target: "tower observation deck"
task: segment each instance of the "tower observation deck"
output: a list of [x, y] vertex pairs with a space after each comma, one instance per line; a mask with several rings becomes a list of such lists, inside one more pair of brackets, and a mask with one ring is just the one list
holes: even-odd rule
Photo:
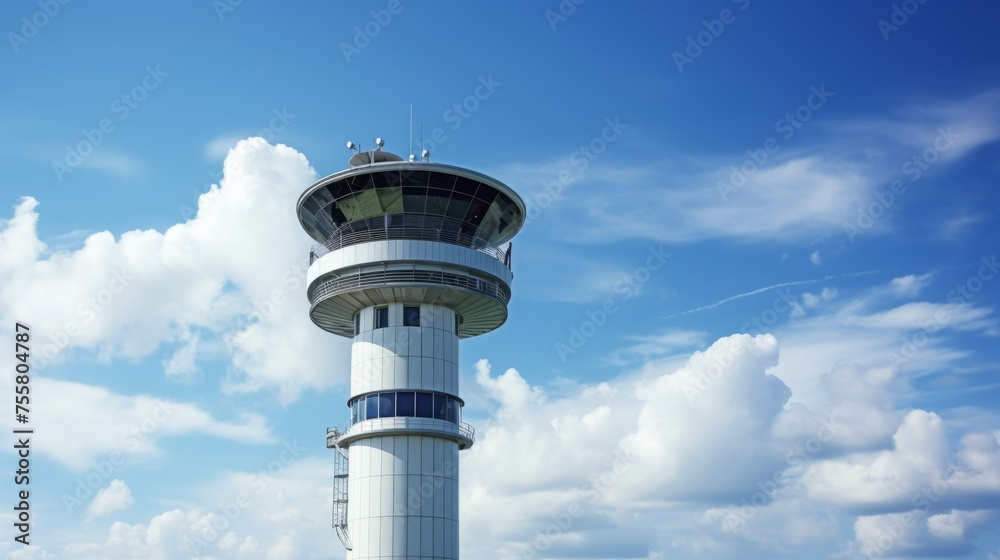
[[522, 226], [526, 215], [524, 202], [511, 188], [488, 176], [464, 168], [403, 158], [382, 150], [378, 139], [374, 150], [355, 152], [346, 169], [315, 182], [300, 197], [296, 206], [299, 223], [318, 244], [312, 251], [306, 286], [312, 322], [332, 334], [353, 338], [348, 422], [327, 431], [327, 447], [335, 449], [333, 524], [351, 560], [386, 559], [450, 560], [459, 558], [458, 452], [474, 445], [474, 429], [462, 421], [463, 400], [459, 397], [458, 340], [490, 332], [505, 323], [512, 279], [510, 241]]

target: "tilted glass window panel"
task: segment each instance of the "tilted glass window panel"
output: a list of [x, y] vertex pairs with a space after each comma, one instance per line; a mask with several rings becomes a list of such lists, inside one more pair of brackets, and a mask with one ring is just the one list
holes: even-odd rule
[[[356, 193], [373, 188], [374, 186], [371, 174], [367, 173], [347, 178], [346, 182], [349, 186], [352, 192]], [[341, 191], [341, 196], [346, 196], [349, 194]]]
[[475, 197], [487, 203], [493, 203], [500, 192], [495, 189], [484, 184], [480, 189], [477, 190]]
[[347, 181], [341, 180], [327, 186], [326, 190], [331, 200], [336, 200], [342, 198], [351, 194], [351, 189]]
[[399, 170], [392, 170], [390, 171], [382, 171], [377, 173], [373, 173], [373, 181], [376, 189], [397, 187], [401, 185]]
[[430, 173], [424, 170], [404, 169], [400, 171], [402, 183], [405, 186], [427, 186]]
[[440, 190], [430, 189], [425, 211], [428, 215], [440, 216], [444, 215], [446, 211], [451, 194]]
[[[303, 201], [302, 206], [306, 213], [315, 215], [314, 214], [321, 208], [322, 204], [317, 196], [309, 196]], [[325, 191], [325, 188], [320, 190]]]
[[366, 404], [365, 408], [366, 410], [365, 419], [371, 419], [378, 418], [378, 403], [379, 405], [378, 395], [369, 395], [365, 400]]
[[470, 202], [469, 201], [453, 200], [449, 204], [446, 214], [447, 217], [461, 222], [467, 213]]
[[404, 193], [402, 200], [403, 211], [407, 213], [421, 214], [425, 213], [425, 206], [427, 202], [427, 198], [426, 195], [407, 195]]
[[454, 188], [455, 192], [465, 194], [471, 196], [475, 195], [480, 183], [477, 181], [465, 177], [457, 176]]
[[378, 196], [379, 202], [382, 207], [384, 212], [391, 214], [403, 212], [402, 188], [385, 188], [376, 191]]
[[[331, 225], [334, 224], [340, 225], [345, 223], [347, 220], [346, 216], [335, 203], [332, 206], [328, 207], [329, 211], [330, 218], [332, 221]], [[317, 219], [320, 216], [325, 216], [325, 214], [317, 215]]]
[[474, 199], [470, 205], [464, 220], [464, 222], [478, 226], [480, 225], [486, 215], [489, 206], [484, 202]]
[[433, 172], [430, 174], [428, 186], [436, 188], [440, 188], [448, 190], [453, 190], [456, 178], [453, 174]]

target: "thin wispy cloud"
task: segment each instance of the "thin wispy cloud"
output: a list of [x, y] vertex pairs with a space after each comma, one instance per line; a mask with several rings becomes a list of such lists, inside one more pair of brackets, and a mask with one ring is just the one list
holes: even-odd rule
[[831, 275], [821, 278], [807, 280], [784, 282], [771, 285], [725, 298], [714, 303], [698, 307], [663, 317], [663, 319], [669, 319], [698, 312], [716, 308], [730, 302], [780, 288], [813, 284], [838, 279], [858, 277], [873, 274], [880, 272], [879, 270], [867, 271], [837, 275]]

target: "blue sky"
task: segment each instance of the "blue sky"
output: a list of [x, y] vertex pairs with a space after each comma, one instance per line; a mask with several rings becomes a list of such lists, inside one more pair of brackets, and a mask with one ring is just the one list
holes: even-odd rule
[[[415, 3], [199, 2], [90, 4], [44, 0], [3, 4], [0, 107], [0, 312], [6, 337], [17, 320], [32, 327], [32, 547], [13, 542], [11, 513], [0, 514], [9, 535], [0, 549], [9, 558], [343, 558], [329, 522], [333, 456], [324, 447], [324, 429], [346, 420], [350, 345], [310, 324], [302, 279], [310, 241], [294, 220], [294, 200], [313, 180], [346, 167], [348, 139], [366, 145], [379, 135], [396, 154], [409, 153], [409, 114], [433, 160], [486, 172], [514, 188], [528, 204], [531, 220], [513, 242], [514, 293], [506, 326], [462, 344], [461, 363], [465, 418], [477, 427], [477, 445], [462, 456], [462, 558], [1000, 558], [1000, 459], [997, 182], [1000, 177], [1000, 54], [995, 3], [930, 0], [766, 4], [757, 0], [628, 4], [595, 2]], [[2, 390], [14, 394], [13, 357], [8, 354]], [[13, 471], [16, 461], [11, 439], [2, 460]]]

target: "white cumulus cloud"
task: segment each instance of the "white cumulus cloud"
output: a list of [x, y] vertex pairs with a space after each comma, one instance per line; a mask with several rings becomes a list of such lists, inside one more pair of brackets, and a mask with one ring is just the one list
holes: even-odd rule
[[97, 518], [106, 516], [116, 511], [127, 509], [133, 505], [134, 499], [128, 486], [121, 479], [113, 479], [108, 486], [99, 490], [87, 509], [87, 518]]

